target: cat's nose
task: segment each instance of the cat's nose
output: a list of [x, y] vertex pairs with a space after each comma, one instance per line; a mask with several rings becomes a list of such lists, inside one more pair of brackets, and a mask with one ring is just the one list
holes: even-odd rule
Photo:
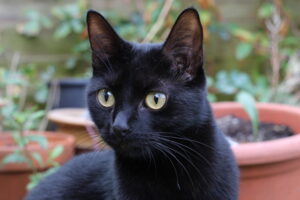
[[113, 128], [114, 133], [124, 137], [125, 136], [129, 133], [129, 127], [127, 126], [118, 125], [114, 125]]
[[130, 132], [130, 128], [128, 124], [128, 114], [125, 112], [121, 112], [119, 113], [118, 113], [113, 123], [112, 128], [115, 134], [118, 134], [119, 136], [123, 136], [123, 137], [127, 135]]

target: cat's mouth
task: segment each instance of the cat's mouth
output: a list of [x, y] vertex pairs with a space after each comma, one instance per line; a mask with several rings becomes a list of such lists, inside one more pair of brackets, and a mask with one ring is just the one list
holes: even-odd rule
[[122, 137], [117, 137], [114, 135], [110, 135], [108, 136], [104, 136], [103, 138], [108, 145], [112, 147], [115, 151], [120, 153], [122, 154], [138, 156], [136, 155], [142, 155], [144, 151], [148, 151], [150, 145], [145, 141], [139, 138], [134, 137], [133, 135], [129, 135]]

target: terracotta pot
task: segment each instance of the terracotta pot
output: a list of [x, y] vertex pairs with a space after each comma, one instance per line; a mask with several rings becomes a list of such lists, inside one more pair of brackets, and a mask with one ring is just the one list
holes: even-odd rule
[[[26, 186], [29, 181], [29, 176], [31, 175], [32, 171], [27, 164], [23, 163], [11, 163], [0, 167], [0, 200], [20, 200], [25, 196], [26, 192]], [[43, 132], [43, 134], [48, 140], [48, 149], [42, 149], [38, 144], [34, 143], [30, 143], [28, 146], [28, 152], [36, 152], [41, 155], [43, 161], [45, 162], [48, 157], [49, 152], [58, 145], [63, 145], [64, 149], [63, 153], [54, 160], [62, 165], [71, 158], [72, 158], [74, 153], [75, 140], [72, 136], [64, 134], [59, 133]], [[0, 161], [7, 155], [17, 150], [18, 148], [14, 143], [10, 133], [0, 133]], [[33, 162], [38, 171], [43, 171], [49, 168], [51, 166], [39, 166], [37, 162], [34, 159]], [[32, 132], [32, 134], [37, 134], [37, 132]]]
[[86, 113], [86, 109], [74, 108], [68, 108], [64, 109], [55, 109], [48, 112], [48, 120], [56, 124], [58, 131], [73, 135], [76, 139], [76, 146], [77, 152], [79, 152], [105, 148], [106, 146], [100, 137], [95, 126], [93, 122], [85, 117]]
[[[259, 113], [260, 121], [288, 125], [295, 133], [295, 135], [290, 137], [270, 141], [262, 142], [240, 144], [232, 147], [238, 163], [241, 173], [240, 200], [296, 200], [300, 199], [300, 108], [285, 105], [266, 103], [258, 103], [257, 106]], [[233, 114], [238, 117], [248, 119], [248, 117], [241, 105], [237, 103], [227, 102], [222, 103], [216, 103], [212, 105], [216, 117], [220, 117], [226, 115]]]

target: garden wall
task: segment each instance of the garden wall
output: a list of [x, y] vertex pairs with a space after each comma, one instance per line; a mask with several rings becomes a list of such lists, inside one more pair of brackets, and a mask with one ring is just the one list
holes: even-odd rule
[[[55, 0], [49, 0], [45, 1], [37, 0], [0, 0], [0, 47], [5, 48], [5, 54], [0, 57], [0, 65], [6, 65], [10, 63], [13, 53], [19, 52], [21, 56], [20, 63], [28, 63], [32, 62], [37, 63], [47, 63], [58, 62], [66, 60], [72, 42], [72, 38], [68, 38], [68, 42], [64, 42], [63, 46], [57, 45], [61, 42], [58, 40], [54, 40], [45, 30], [39, 38], [26, 39], [16, 33], [15, 29], [17, 25], [24, 21], [24, 12], [29, 9], [33, 9], [41, 11], [43, 13], [49, 13], [49, 7], [59, 4], [65, 4], [69, 2], [75, 2], [70, 0], [59, 1]], [[256, 10], [263, 0], [216, 0], [221, 12], [224, 21], [235, 23], [243, 27], [252, 28], [257, 24], [256, 17]], [[142, 5], [141, 1], [135, 0], [92, 0], [91, 3], [94, 10], [120, 10], [119, 14], [126, 16], [136, 6], [136, 2]], [[285, 0], [284, 3], [289, 7], [293, 17], [293, 20], [298, 20], [297, 23], [300, 24], [300, 5], [298, 0]], [[183, 1], [187, 5], [191, 5], [196, 4], [196, 0]]]

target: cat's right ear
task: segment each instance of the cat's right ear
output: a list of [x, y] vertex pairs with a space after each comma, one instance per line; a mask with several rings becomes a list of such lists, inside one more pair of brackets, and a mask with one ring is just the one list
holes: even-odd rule
[[121, 45], [123, 41], [117, 34], [112, 27], [104, 17], [99, 13], [95, 11], [91, 10], [87, 12], [87, 27], [90, 44], [92, 51], [97, 54], [97, 55], [106, 59], [117, 54], [121, 48]]

